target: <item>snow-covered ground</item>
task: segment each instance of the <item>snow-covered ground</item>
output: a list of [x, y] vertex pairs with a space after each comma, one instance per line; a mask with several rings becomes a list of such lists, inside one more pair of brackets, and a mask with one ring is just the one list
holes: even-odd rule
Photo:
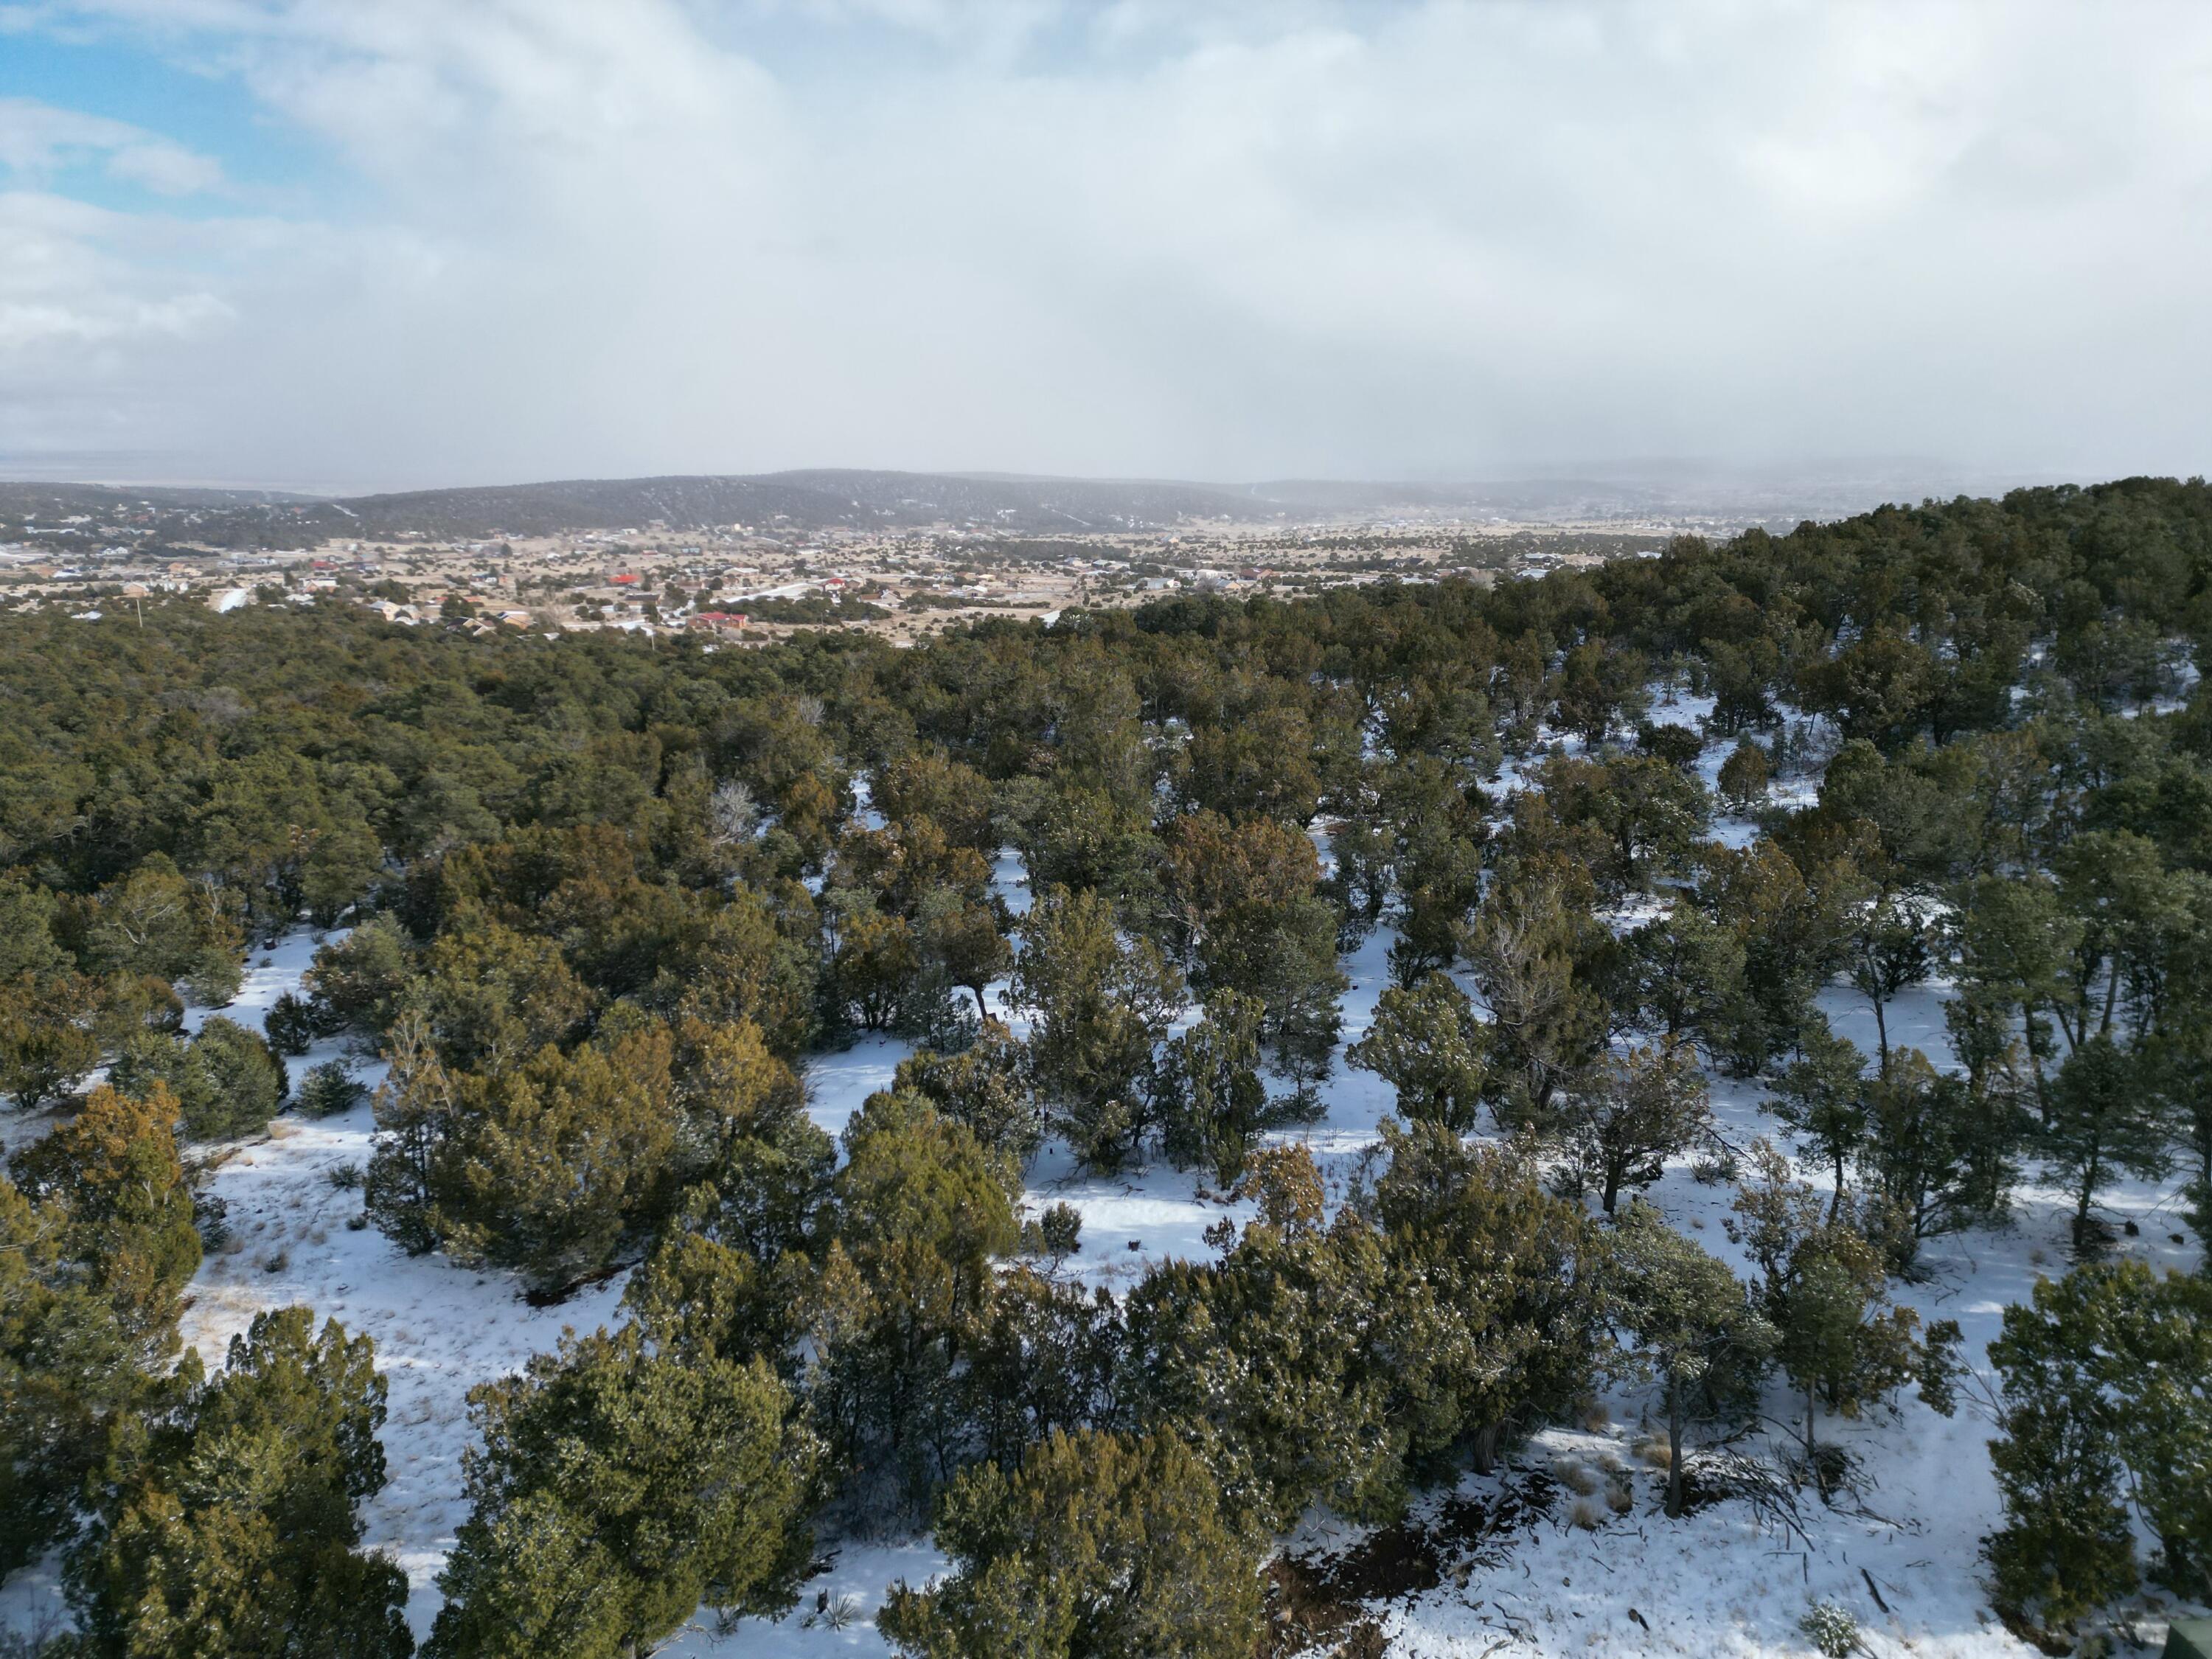
[[[1796, 1626], [1812, 1600], [1831, 1599], [1854, 1612], [1875, 1654], [1991, 1656], [2028, 1652], [1991, 1619], [1979, 1586], [1978, 1541], [1999, 1520], [1986, 1448], [1985, 1351], [2006, 1304], [2026, 1298], [2039, 1272], [2064, 1270], [2068, 1206], [2062, 1194], [2033, 1185], [2019, 1193], [2013, 1226], [1933, 1243], [1925, 1281], [1899, 1291], [1927, 1317], [1959, 1320], [1978, 1382], [1948, 1421], [1909, 1398], [1857, 1422], [1823, 1421], [1821, 1432], [1862, 1458], [1864, 1502], [1832, 1509], [1807, 1498], [1802, 1537], [1761, 1527], [1744, 1503], [1721, 1503], [1673, 1523], [1658, 1513], [1658, 1474], [1634, 1459], [1643, 1402], [1632, 1389], [1607, 1396], [1608, 1421], [1547, 1431], [1499, 1474], [1424, 1499], [1413, 1523], [1435, 1516], [1448, 1497], [1480, 1503], [1565, 1465], [1630, 1468], [1631, 1508], [1578, 1528], [1565, 1491], [1535, 1521], [1477, 1539], [1438, 1528], [1437, 1583], [1376, 1608], [1394, 1655], [1451, 1659], [1554, 1653], [1772, 1654], [1809, 1650]], [[410, 1621], [425, 1634], [439, 1600], [434, 1581], [465, 1512], [459, 1480], [468, 1389], [617, 1316], [620, 1278], [550, 1310], [529, 1307], [507, 1274], [466, 1272], [438, 1255], [410, 1258], [359, 1221], [360, 1194], [332, 1183], [331, 1170], [367, 1164], [373, 1125], [365, 1106], [320, 1122], [280, 1118], [267, 1139], [240, 1146], [212, 1173], [211, 1190], [228, 1206], [232, 1244], [210, 1255], [192, 1286], [184, 1335], [213, 1364], [258, 1310], [301, 1302], [373, 1337], [392, 1387], [386, 1443], [392, 1482], [367, 1508], [368, 1543], [390, 1550], [410, 1577]], [[1078, 1170], [1062, 1148], [1048, 1146], [1029, 1173], [1028, 1203], [1070, 1202], [1083, 1216], [1082, 1249], [1066, 1269], [1094, 1282], [1124, 1287], [1161, 1259], [1206, 1256], [1203, 1230], [1243, 1205], [1199, 1194], [1202, 1176], [1157, 1165], [1106, 1178]], [[886, 1650], [868, 1620], [892, 1580], [925, 1581], [945, 1563], [924, 1539], [823, 1540], [829, 1567], [783, 1621], [748, 1621], [725, 1636], [704, 1619], [663, 1651], [750, 1659]], [[1393, 1103], [1386, 1084], [1340, 1065], [1323, 1088], [1324, 1117], [1277, 1138], [1304, 1141], [1338, 1190]], [[870, 1092], [887, 1086], [908, 1043], [877, 1036], [811, 1063], [809, 1114], [835, 1134]], [[2174, 1187], [2136, 1183], [2106, 1195], [2108, 1210], [2140, 1229], [2120, 1247], [2160, 1265], [2191, 1265]], [[1672, 1220], [1741, 1270], [1745, 1265], [1723, 1230], [1733, 1189], [1699, 1182], [1683, 1157], [1648, 1194]], [[303, 933], [257, 954], [230, 1018], [257, 1025], [280, 991], [296, 986], [316, 943]], [[1388, 930], [1379, 930], [1346, 959], [1345, 1043], [1365, 1032], [1387, 975]], [[1887, 1013], [1892, 1041], [1951, 1064], [1942, 1016], [1942, 985], [1908, 991]], [[1713, 1103], [1724, 1135], [1735, 1145], [1781, 1133], [1753, 1085], [1716, 1079]], [[59, 1605], [51, 1562], [0, 1589], [0, 1625], [27, 1629]], [[1820, 998], [1836, 1029], [1873, 1054], [1874, 1019], [1863, 999], [1839, 984]], [[1345, 1548], [1357, 1531], [1317, 1519], [1289, 1546], [1302, 1553]], [[1707, 708], [1680, 696], [1656, 706], [1651, 717], [1693, 726]], [[997, 866], [1009, 901], [1027, 906], [1018, 860]], [[1795, 1422], [1751, 1436], [1741, 1450], [1785, 1444]], [[291, 1064], [294, 1076], [339, 1050], [328, 1043]], [[1748, 841], [1752, 825], [1723, 820], [1720, 838]], [[1709, 781], [1728, 745], [1712, 744], [1700, 767]], [[373, 1087], [381, 1068], [356, 1060], [356, 1076]]]

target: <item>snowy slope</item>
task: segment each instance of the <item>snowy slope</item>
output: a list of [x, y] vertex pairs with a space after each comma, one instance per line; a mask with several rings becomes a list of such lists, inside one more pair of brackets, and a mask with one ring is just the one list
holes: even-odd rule
[[[1978, 1585], [1978, 1540], [1998, 1522], [1984, 1415], [1971, 1400], [1948, 1422], [1911, 1400], [1857, 1423], [1824, 1420], [1820, 1432], [1859, 1454], [1868, 1480], [1863, 1510], [1804, 1503], [1802, 1537], [1761, 1527], [1745, 1504], [1721, 1503], [1675, 1523], [1657, 1513], [1657, 1474], [1635, 1462], [1640, 1400], [1632, 1390], [1607, 1400], [1612, 1422], [1547, 1432], [1497, 1479], [1468, 1478], [1456, 1494], [1432, 1494], [1413, 1516], [1443, 1563], [1437, 1582], [1376, 1608], [1392, 1654], [1447, 1659], [1558, 1653], [1771, 1654], [1808, 1651], [1796, 1623], [1813, 1598], [1831, 1598], [1855, 1612], [1875, 1654], [1990, 1656], [2027, 1653], [1989, 1614]], [[193, 1286], [184, 1334], [213, 1364], [258, 1309], [302, 1302], [373, 1337], [391, 1382], [390, 1485], [368, 1508], [368, 1543], [391, 1551], [410, 1573], [411, 1622], [424, 1634], [438, 1603], [434, 1580], [465, 1512], [459, 1489], [467, 1389], [556, 1345], [562, 1330], [611, 1322], [623, 1284], [619, 1279], [552, 1310], [531, 1309], [507, 1274], [465, 1272], [441, 1256], [406, 1257], [375, 1231], [354, 1228], [361, 1198], [331, 1183], [330, 1170], [367, 1164], [372, 1126], [368, 1107], [319, 1123], [279, 1119], [270, 1138], [239, 1146], [210, 1178], [228, 1208], [234, 1247], [210, 1255]], [[1126, 1287], [1158, 1260], [1207, 1255], [1203, 1230], [1247, 1206], [1198, 1194], [1199, 1178], [1158, 1164], [1108, 1178], [1076, 1170], [1063, 1147], [1048, 1146], [1030, 1172], [1028, 1203], [1071, 1202], [1083, 1215], [1083, 1249], [1067, 1269], [1091, 1282]], [[754, 1659], [886, 1650], [867, 1620], [893, 1579], [927, 1580], [944, 1562], [927, 1540], [823, 1540], [830, 1564], [790, 1617], [718, 1633], [704, 1620], [663, 1651]], [[2033, 1186], [2019, 1194], [2014, 1227], [1933, 1243], [1927, 1282], [1899, 1291], [1926, 1316], [1960, 1322], [1968, 1363], [1979, 1370], [2005, 1304], [2025, 1298], [2039, 1272], [2064, 1270], [2068, 1205], [2057, 1192]], [[1439, 1519], [1446, 1497], [1493, 1503], [1501, 1481], [1525, 1490], [1538, 1474], [1611, 1462], [1633, 1470], [1632, 1509], [1586, 1531], [1571, 1523], [1571, 1494], [1559, 1493], [1534, 1522], [1471, 1539]], [[1340, 1064], [1324, 1088], [1324, 1119], [1276, 1138], [1305, 1141], [1337, 1190], [1392, 1105], [1387, 1085]], [[880, 1036], [815, 1059], [807, 1069], [810, 1115], [834, 1135], [871, 1091], [885, 1087], [908, 1044]], [[2161, 1265], [2189, 1266], [2174, 1185], [2121, 1187], [2105, 1201], [2141, 1230], [2121, 1247]], [[1676, 1224], [1741, 1270], [1744, 1264], [1722, 1231], [1732, 1189], [1698, 1182], [1683, 1158], [1648, 1195]], [[301, 933], [256, 957], [231, 1018], [254, 1024], [307, 966], [316, 942]], [[1387, 928], [1346, 958], [1345, 1043], [1364, 1034], [1387, 977]], [[1910, 991], [1889, 1010], [1892, 1039], [1948, 1065], [1939, 984]], [[1781, 1134], [1752, 1085], [1715, 1079], [1714, 1109], [1731, 1142]], [[57, 1604], [51, 1563], [0, 1589], [0, 1625], [23, 1629]], [[1820, 998], [1836, 1029], [1873, 1053], [1873, 1019], [1863, 999], [1839, 984]], [[1301, 1553], [1342, 1551], [1361, 1534], [1320, 1519], [1288, 1546]], [[1000, 882], [1018, 909], [1028, 900], [1018, 860], [1000, 860]], [[1692, 725], [1705, 708], [1677, 698], [1652, 716]], [[1753, 826], [1723, 819], [1716, 836], [1741, 845]], [[329, 1043], [291, 1064], [294, 1075], [339, 1051]], [[1709, 781], [1728, 745], [1712, 744], [1700, 765]], [[1760, 1453], [1781, 1430], [1752, 1436], [1739, 1449]], [[358, 1063], [356, 1075], [373, 1086], [381, 1068]], [[1769, 1409], [1787, 1419], [1795, 1406], [1777, 1397]], [[817, 1613], [817, 1592], [841, 1613]]]

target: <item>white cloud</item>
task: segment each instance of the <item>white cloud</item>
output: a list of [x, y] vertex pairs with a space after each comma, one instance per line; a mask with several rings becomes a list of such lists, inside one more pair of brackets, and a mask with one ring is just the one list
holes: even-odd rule
[[[2158, 3], [2091, 12], [2057, 0], [1839, 8], [1735, 4], [1067, 5], [855, 0], [835, 9], [587, 0], [120, 0], [79, 9], [221, 69], [371, 185], [373, 206], [335, 226], [256, 224], [236, 246], [106, 251], [86, 294], [118, 294], [112, 316], [198, 294], [227, 323], [84, 341], [152, 446], [204, 441], [230, 473], [392, 483], [593, 472], [844, 463], [1204, 475], [1502, 471], [1549, 462], [1673, 453], [1737, 459], [1919, 451], [1995, 466], [2202, 471], [2212, 434], [2201, 294], [2212, 270], [2212, 12]], [[151, 183], [150, 140], [15, 137], [0, 105], [0, 161], [85, 145]]]
[[0, 168], [35, 182], [79, 160], [97, 159], [113, 177], [170, 196], [191, 195], [219, 188], [222, 182], [222, 170], [215, 161], [132, 125], [56, 107], [29, 99], [0, 97]]

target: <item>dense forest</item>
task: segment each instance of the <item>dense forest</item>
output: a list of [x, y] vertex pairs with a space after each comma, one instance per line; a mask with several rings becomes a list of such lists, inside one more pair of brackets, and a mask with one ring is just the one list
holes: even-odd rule
[[[792, 1606], [819, 1537], [862, 1526], [932, 1529], [952, 1570], [892, 1595], [880, 1626], [912, 1656], [1251, 1655], [1263, 1638], [1270, 1543], [1316, 1507], [1374, 1522], [1624, 1382], [1649, 1393], [1671, 1516], [1695, 1501], [1700, 1443], [1786, 1401], [1808, 1490], [1842, 1478], [1820, 1424], [1911, 1394], [1948, 1412], [1962, 1387], [1957, 1331], [1899, 1303], [1933, 1239], [2001, 1224], [2030, 1174], [2069, 1194], [2073, 1255], [2004, 1316], [1991, 1449], [2005, 1514], [1984, 1545], [1988, 1600], [2018, 1632], [2053, 1643], [2147, 1577], [2187, 1598], [2212, 1595], [2212, 1280], [2128, 1260], [2102, 1200], [2128, 1177], [2185, 1176], [2196, 1239], [2212, 1231], [2212, 697], [2195, 673], [2212, 629], [2212, 490], [2145, 479], [1899, 508], [1528, 580], [1347, 587], [1294, 602], [1195, 598], [956, 629], [909, 649], [835, 630], [749, 650], [597, 633], [476, 639], [337, 605], [0, 617], [0, 1089], [16, 1110], [0, 1194], [0, 1573], [60, 1550], [76, 1629], [51, 1650], [107, 1656], [404, 1654], [404, 1576], [361, 1540], [360, 1505], [385, 1480], [385, 1386], [368, 1339], [300, 1308], [267, 1313], [214, 1370], [179, 1346], [179, 1299], [222, 1222], [198, 1172], [276, 1115], [349, 1109], [361, 1087], [343, 1064], [287, 1065], [334, 1037], [386, 1060], [362, 1213], [404, 1249], [507, 1273], [541, 1302], [627, 1273], [623, 1316], [476, 1393], [469, 1500], [428, 1653], [636, 1655], [708, 1606], [738, 1616]], [[1097, 1170], [1167, 1163], [1245, 1202], [1204, 1260], [1162, 1262], [1118, 1296], [1057, 1271], [1085, 1243], [1073, 1211], [1022, 1206], [1024, 1168], [1049, 1140]], [[1328, 1185], [1294, 1133], [1340, 1066], [1386, 1079], [1397, 1113], [1355, 1181]], [[883, 1030], [918, 1046], [834, 1141], [805, 1112], [808, 1057]], [[1667, 1161], [1694, 1155], [1729, 1183], [1747, 1278], [1638, 1200]], [[327, 932], [304, 985], [256, 1031], [224, 1017], [250, 950], [301, 926]], [[1364, 1036], [1342, 1041], [1342, 954], [1387, 927], [1392, 982]], [[1939, 975], [1955, 1070], [1892, 1038], [1884, 1008]], [[1772, 1101], [1772, 1142], [1718, 1136], [1706, 1079], [1753, 1079]], [[1873, 1053], [1833, 1032], [1815, 996], [1841, 975], [1875, 1008]], [[1656, 687], [1710, 700], [1703, 731], [1651, 719]], [[1012, 848], [1032, 901], [1017, 912], [994, 868]]]

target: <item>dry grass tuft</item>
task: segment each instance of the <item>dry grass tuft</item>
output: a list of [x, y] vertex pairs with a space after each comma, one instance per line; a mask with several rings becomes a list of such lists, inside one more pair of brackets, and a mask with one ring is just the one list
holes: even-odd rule
[[1597, 1528], [1602, 1518], [1597, 1505], [1587, 1498], [1581, 1498], [1575, 1503], [1570, 1515], [1571, 1524], [1580, 1529], [1592, 1531]]
[[1561, 1485], [1576, 1493], [1585, 1497], [1595, 1493], [1598, 1489], [1600, 1483], [1597, 1476], [1581, 1463], [1562, 1462], [1557, 1467], [1556, 1475]]

